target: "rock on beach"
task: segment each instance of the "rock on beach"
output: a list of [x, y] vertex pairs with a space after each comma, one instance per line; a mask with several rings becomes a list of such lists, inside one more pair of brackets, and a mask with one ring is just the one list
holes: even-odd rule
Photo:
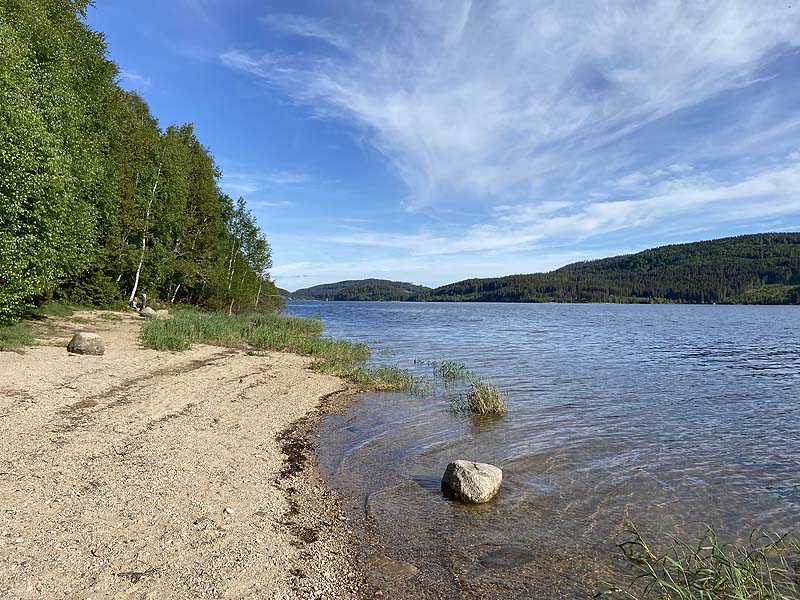
[[150, 307], [146, 307], [141, 310], [139, 314], [143, 317], [149, 319], [154, 319], [159, 317], [156, 311]]
[[92, 355], [103, 355], [105, 350], [104, 343], [101, 337], [97, 334], [84, 332], [77, 332], [71, 339], [67, 346], [68, 352], [77, 354]]
[[502, 481], [502, 470], [494, 465], [463, 460], [457, 460], [448, 464], [442, 480], [441, 490], [446, 496], [452, 499], [467, 503], [476, 504], [488, 502], [497, 494], [500, 489]]

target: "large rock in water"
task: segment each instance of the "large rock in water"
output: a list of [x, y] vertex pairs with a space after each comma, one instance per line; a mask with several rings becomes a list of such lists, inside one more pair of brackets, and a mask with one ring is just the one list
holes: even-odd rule
[[68, 352], [77, 354], [94, 355], [103, 355], [105, 350], [102, 338], [98, 335], [93, 333], [79, 332], [74, 335], [67, 346]]
[[502, 470], [494, 465], [463, 460], [456, 460], [448, 465], [442, 480], [441, 490], [446, 496], [462, 502], [475, 504], [487, 502], [495, 496], [500, 489], [502, 481]]
[[145, 317], [143, 318], [153, 319], [158, 318], [158, 316], [157, 312], [153, 309], [149, 307], [146, 307], [140, 310], [140, 316]]

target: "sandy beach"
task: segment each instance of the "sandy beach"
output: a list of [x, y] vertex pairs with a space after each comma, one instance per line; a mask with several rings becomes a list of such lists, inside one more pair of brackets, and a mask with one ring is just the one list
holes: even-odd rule
[[[0, 565], [0, 598], [39, 599], [160, 598], [357, 598], [364, 580], [355, 565], [352, 535], [336, 498], [319, 479], [310, 448], [309, 433], [328, 406], [345, 401], [353, 391], [340, 379], [308, 371], [306, 358], [280, 353], [249, 354], [240, 350], [198, 345], [185, 352], [160, 352], [141, 348], [137, 338], [141, 320], [130, 313], [81, 313], [41, 330], [50, 339], [21, 353], [0, 352]], [[65, 348], [73, 330], [99, 332], [106, 344], [104, 357], [69, 355]]]

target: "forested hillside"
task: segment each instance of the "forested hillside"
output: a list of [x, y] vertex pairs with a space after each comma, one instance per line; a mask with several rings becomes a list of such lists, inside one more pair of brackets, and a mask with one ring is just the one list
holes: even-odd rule
[[271, 249], [242, 200], [233, 201], [216, 185], [221, 173], [189, 124], [161, 128], [141, 98], [117, 85], [117, 67], [108, 59], [102, 34], [89, 30], [84, 21], [88, 0], [0, 0], [0, 321], [13, 321], [37, 304], [53, 298], [98, 305], [118, 304], [143, 293], [166, 302], [177, 301], [234, 311], [273, 308], [280, 299], [268, 273], [271, 263]]
[[800, 304], [800, 233], [772, 233], [741, 236], [694, 243], [665, 246], [634, 254], [571, 264], [552, 272], [487, 279], [472, 279], [443, 286], [412, 298], [422, 301], [578, 302], [674, 302], [697, 303], [794, 304]]
[[291, 299], [302, 300], [331, 300], [342, 301], [353, 300], [392, 301], [407, 300], [414, 295], [427, 292], [429, 288], [409, 283], [377, 279], [366, 279], [364, 280], [350, 280], [316, 286], [298, 290], [290, 294]]

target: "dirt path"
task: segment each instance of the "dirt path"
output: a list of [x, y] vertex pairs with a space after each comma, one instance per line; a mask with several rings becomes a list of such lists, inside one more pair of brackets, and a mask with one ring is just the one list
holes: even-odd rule
[[[305, 358], [277, 353], [255, 356], [228, 349], [200, 345], [181, 354], [142, 349], [136, 341], [140, 324], [135, 316], [119, 314], [119, 319], [86, 313], [65, 328], [54, 330], [53, 345], [30, 348], [23, 354], [0, 352], [0, 598], [159, 598], [356, 598], [363, 581], [353, 565], [351, 539], [337, 502], [321, 483], [307, 458], [308, 446], [304, 437], [318, 414], [322, 400], [349, 392], [339, 379], [307, 371]], [[103, 357], [68, 355], [65, 349], [70, 328], [101, 333], [107, 350]]]

